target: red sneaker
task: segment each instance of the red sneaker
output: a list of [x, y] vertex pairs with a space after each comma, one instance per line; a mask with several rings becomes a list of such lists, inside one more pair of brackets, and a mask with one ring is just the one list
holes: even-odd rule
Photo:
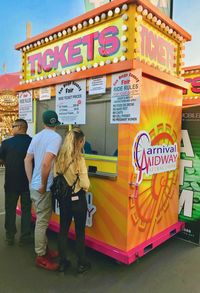
[[58, 251], [51, 250], [48, 248], [46, 253], [46, 257], [49, 259], [53, 259], [58, 257], [59, 255]]
[[47, 270], [54, 271], [56, 271], [58, 269], [59, 265], [58, 263], [54, 263], [49, 260], [46, 256], [38, 256], [37, 255], [36, 260], [35, 262], [37, 266], [43, 268]]

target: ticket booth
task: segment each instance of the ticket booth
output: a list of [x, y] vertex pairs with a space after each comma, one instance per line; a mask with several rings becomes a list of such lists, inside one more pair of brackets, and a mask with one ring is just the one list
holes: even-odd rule
[[[129, 264], [144, 255], [181, 230], [185, 224], [178, 221], [179, 175], [179, 161], [182, 105], [182, 90], [189, 86], [181, 79], [184, 44], [191, 36], [147, 1], [143, 0], [133, 1], [117, 0], [98, 8], [16, 45], [16, 49], [22, 52], [23, 71], [20, 84], [17, 90], [21, 93], [31, 90], [34, 102], [34, 123], [38, 132], [41, 128], [41, 114], [44, 109], [56, 109], [62, 124], [58, 131], [63, 135], [70, 125], [79, 125], [85, 133], [88, 146], [84, 154], [88, 168], [91, 184], [87, 197], [88, 209], [86, 228], [86, 244], [91, 247], [124, 263]], [[50, 227], [57, 232], [59, 224], [59, 208], [52, 216]], [[49, 91], [47, 99], [41, 101], [40, 94], [41, 89]], [[74, 235], [73, 223], [69, 232]]]

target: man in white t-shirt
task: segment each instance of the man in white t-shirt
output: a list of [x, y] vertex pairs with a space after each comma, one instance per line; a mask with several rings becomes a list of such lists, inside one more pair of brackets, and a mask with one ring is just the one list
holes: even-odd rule
[[[52, 211], [52, 202], [50, 188], [53, 181], [53, 164], [61, 145], [61, 136], [55, 132], [56, 126], [60, 124], [58, 117], [55, 111], [48, 110], [43, 113], [43, 122], [45, 126], [44, 129], [34, 136], [28, 149], [25, 161], [25, 169], [30, 185], [30, 190], [32, 202], [34, 203], [36, 215], [35, 238], [35, 251], [37, 255], [36, 260], [36, 265], [49, 270], [56, 270], [59, 265], [53, 262], [53, 258], [57, 256], [57, 252], [51, 251], [48, 249], [46, 231], [47, 230]], [[33, 166], [33, 160], [34, 162], [34, 169]]]

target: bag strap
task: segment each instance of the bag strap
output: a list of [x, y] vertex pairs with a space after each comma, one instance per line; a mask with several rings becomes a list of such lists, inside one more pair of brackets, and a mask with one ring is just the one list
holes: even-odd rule
[[[70, 166], [74, 161], [73, 159], [68, 165], [64, 172], [64, 173], [58, 173], [57, 171], [58, 176], [60, 174], [64, 176], [64, 174], [69, 168]], [[77, 182], [79, 178], [79, 176], [77, 173], [77, 178], [76, 179], [71, 187], [72, 187], [72, 188], [73, 193]]]
[[78, 180], [79, 179], [79, 175], [77, 173], [77, 177], [75, 181], [72, 186], [72, 191], [74, 192], [75, 187]]
[[64, 172], [60, 173], [62, 172], [56, 172], [57, 175], [61, 174], [59, 175], [64, 175], [64, 173], [68, 170], [70, 166], [73, 162], [75, 160], [72, 160], [68, 165]]

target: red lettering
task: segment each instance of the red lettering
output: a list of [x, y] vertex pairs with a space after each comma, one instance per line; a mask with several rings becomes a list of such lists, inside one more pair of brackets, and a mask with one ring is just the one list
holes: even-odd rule
[[145, 43], [147, 32], [147, 31], [146, 27], [142, 26], [141, 37], [141, 54], [144, 55], [145, 55], [145, 49], [146, 45], [145, 47], [146, 41]]
[[156, 59], [158, 49], [157, 48], [158, 43], [157, 42], [157, 36], [150, 31], [147, 31], [146, 42], [146, 56], [153, 60], [154, 59]]
[[[187, 78], [183, 80], [187, 81], [185, 82], [192, 83], [192, 78]], [[188, 93], [188, 89], [183, 89], [183, 95], [189, 94]]]
[[[193, 78], [185, 78], [184, 80], [189, 83], [191, 84], [191, 90], [194, 94], [195, 93], [199, 94], [200, 92], [200, 76]], [[187, 89], [183, 89], [183, 93], [184, 95], [188, 94], [188, 90]]]
[[[119, 32], [117, 26], [111, 26], [107, 27], [100, 32], [97, 31], [85, 36], [64, 43], [64, 42], [60, 45], [55, 47], [48, 45], [47, 49], [44, 52], [35, 54], [28, 56], [28, 64], [30, 68], [30, 74], [33, 75], [41, 74], [43, 70], [43, 72], [47, 72], [72, 66], [76, 64], [81, 64], [83, 61], [83, 59], [89, 61], [94, 60], [94, 56], [98, 53], [102, 56], [105, 57], [113, 55], [117, 53], [120, 47], [120, 41], [118, 36]], [[81, 53], [86, 53], [84, 55]], [[84, 50], [83, 52], [80, 50]]]
[[40, 53], [36, 53], [38, 54], [35, 54], [31, 56], [28, 57], [28, 63], [30, 64], [31, 70], [30, 69], [31, 73], [32, 76], [36, 74], [40, 74], [42, 70], [41, 66], [42, 64], [42, 54]]
[[68, 66], [74, 65], [75, 64], [79, 64], [83, 62], [83, 57], [80, 55], [79, 55], [81, 52], [80, 47], [75, 48], [77, 47], [75, 46], [79, 46], [82, 42], [81, 38], [80, 38], [73, 40], [69, 42], [68, 43]]
[[[51, 71], [51, 70], [53, 67], [53, 62], [52, 58], [53, 60], [54, 55], [53, 51], [51, 49], [47, 49], [44, 53], [42, 57], [42, 66], [44, 71], [47, 72]], [[47, 61], [51, 60], [50, 62]]]
[[99, 50], [99, 54], [104, 57], [109, 56], [111, 56], [118, 52], [120, 45], [120, 41], [118, 37], [117, 36], [119, 33], [119, 31], [117, 27], [115, 26], [111, 26], [102, 30], [99, 37], [99, 42], [100, 46]]
[[90, 34], [83, 37], [82, 40], [82, 44], [87, 46], [87, 60], [90, 61], [94, 59], [94, 42], [96, 38], [97, 40], [99, 33], [97, 32]]
[[142, 26], [141, 37], [141, 54], [144, 56], [156, 61], [161, 64], [167, 67], [168, 68], [173, 69], [174, 57], [174, 46], [163, 38], [148, 30], [146, 27]]
[[158, 45], [157, 59], [159, 63], [168, 67], [167, 64], [166, 43], [164, 39], [160, 37], [159, 36], [158, 41], [159, 47]]
[[63, 66], [63, 68], [67, 66], [67, 61], [65, 55], [65, 54], [67, 47], [67, 43], [65, 43], [65, 45], [64, 43], [60, 49], [59, 48], [58, 46], [54, 48], [54, 69], [57, 69], [58, 68], [58, 64], [60, 61], [62, 68]]
[[193, 93], [200, 93], [200, 77], [195, 77], [192, 81], [192, 88], [191, 89]]

